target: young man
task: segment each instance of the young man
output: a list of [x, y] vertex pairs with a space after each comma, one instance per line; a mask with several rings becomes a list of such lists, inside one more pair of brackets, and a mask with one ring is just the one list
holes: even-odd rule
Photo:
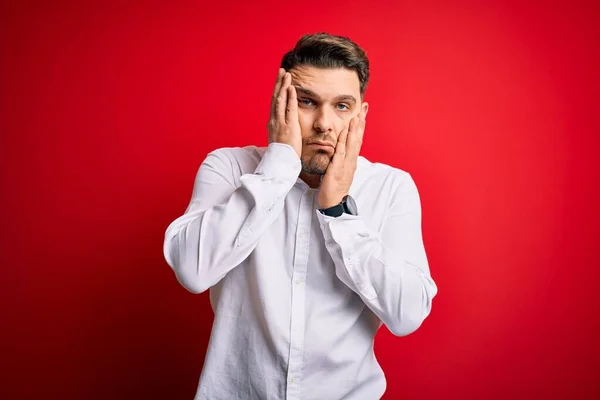
[[277, 400], [286, 399], [338, 399], [365, 400], [380, 399], [387, 383], [374, 354], [374, 338], [382, 323], [398, 337], [414, 332], [428, 315], [437, 289], [430, 273], [422, 239], [420, 199], [414, 182], [408, 173], [386, 165], [370, 162], [359, 154], [369, 105], [363, 100], [369, 77], [369, 62], [363, 50], [347, 38], [322, 33], [302, 37], [291, 51], [284, 55], [272, 97], [268, 147], [223, 148], [210, 153], [199, 168], [189, 209], [166, 229], [164, 255], [182, 285], [196, 294], [210, 289], [210, 299], [215, 315], [214, 324], [196, 399], [220, 400], [243, 399]]

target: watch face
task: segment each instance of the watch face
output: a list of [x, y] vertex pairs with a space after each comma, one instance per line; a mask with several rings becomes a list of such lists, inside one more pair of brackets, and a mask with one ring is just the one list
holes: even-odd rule
[[351, 215], [358, 215], [357, 205], [356, 204], [353, 198], [349, 195], [345, 197], [345, 204], [346, 208]]

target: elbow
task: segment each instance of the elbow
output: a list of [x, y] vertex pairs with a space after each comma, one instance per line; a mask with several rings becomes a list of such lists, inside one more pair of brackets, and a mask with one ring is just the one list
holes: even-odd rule
[[406, 336], [416, 331], [422, 324], [426, 316], [424, 313], [419, 314], [417, 313], [412, 313], [415, 315], [405, 315], [401, 316], [398, 320], [392, 322], [386, 325], [388, 329], [394, 336], [401, 337]]
[[429, 315], [431, 311], [432, 300], [438, 290], [434, 286], [432, 290], [423, 289], [420, 300], [419, 298], [417, 302], [409, 302], [409, 304], [401, 304], [399, 308], [399, 315], [389, 324], [387, 326], [391, 333], [399, 337], [406, 336], [416, 331], [422, 325], [424, 321]]
[[193, 294], [199, 294], [209, 289], [210, 285], [207, 285], [198, 273], [199, 269], [197, 259], [195, 262], [186, 257], [184, 249], [180, 249], [176, 236], [169, 238], [167, 237], [165, 241], [163, 250], [165, 259], [167, 263], [175, 273], [176, 278], [180, 285]]
[[181, 271], [183, 270], [175, 270], [176, 280], [187, 290], [193, 294], [200, 294], [204, 292], [209, 289], [209, 285], [203, 284], [201, 279], [199, 279], [199, 276], [195, 274], [194, 275], [187, 273]]

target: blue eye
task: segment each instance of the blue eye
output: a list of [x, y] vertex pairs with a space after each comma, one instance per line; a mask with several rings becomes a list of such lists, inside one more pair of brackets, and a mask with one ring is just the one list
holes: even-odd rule
[[[338, 103], [338, 109], [345, 111], [350, 109], [349, 108], [346, 104], [342, 103], [340, 103], [339, 105]], [[345, 107], [343, 108], [339, 108], [340, 107]]]
[[312, 105], [312, 100], [308, 99], [298, 99], [298, 103], [305, 106], [309, 106]]

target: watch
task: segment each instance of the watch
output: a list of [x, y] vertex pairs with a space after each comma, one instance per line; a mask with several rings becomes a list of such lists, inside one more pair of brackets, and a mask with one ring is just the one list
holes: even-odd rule
[[358, 215], [358, 212], [356, 204], [354, 200], [350, 195], [346, 195], [339, 204], [325, 209], [318, 209], [324, 215], [334, 217], [338, 217], [345, 213], [352, 215]]

